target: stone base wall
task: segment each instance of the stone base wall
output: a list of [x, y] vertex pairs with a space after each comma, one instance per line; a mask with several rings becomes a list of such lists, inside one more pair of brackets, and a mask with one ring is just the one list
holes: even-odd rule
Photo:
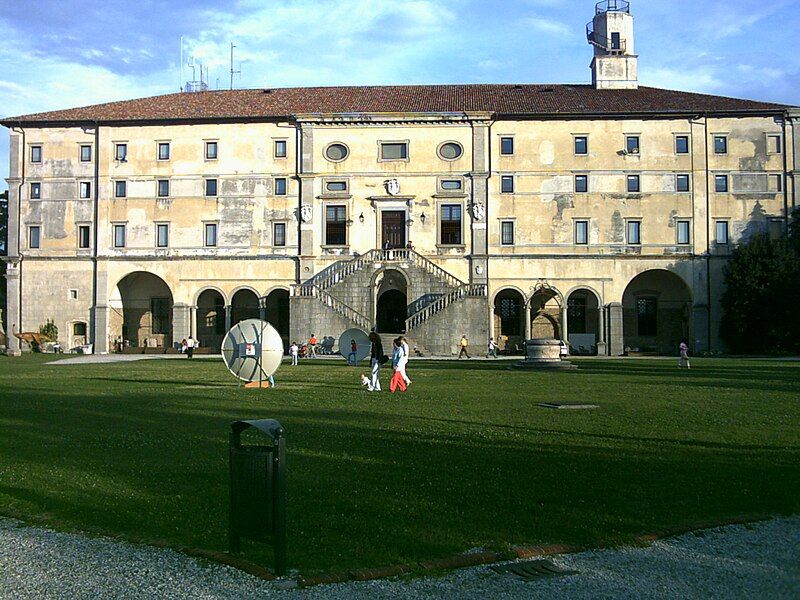
[[437, 314], [421, 325], [408, 332], [408, 339], [421, 339], [430, 354], [436, 356], [456, 356], [459, 351], [459, 342], [462, 335], [466, 335], [469, 342], [468, 352], [472, 356], [481, 356], [485, 355], [489, 335], [488, 330], [488, 309], [487, 298], [473, 297], [467, 297], [451, 305], [443, 311]]

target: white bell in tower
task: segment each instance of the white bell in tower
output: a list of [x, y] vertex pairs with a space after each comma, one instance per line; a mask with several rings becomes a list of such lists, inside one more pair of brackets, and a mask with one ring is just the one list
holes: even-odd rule
[[593, 86], [597, 89], [638, 89], [638, 58], [634, 51], [634, 24], [630, 9], [630, 3], [626, 0], [604, 0], [597, 3], [593, 21], [587, 24], [587, 39], [594, 48], [594, 57], [591, 65]]

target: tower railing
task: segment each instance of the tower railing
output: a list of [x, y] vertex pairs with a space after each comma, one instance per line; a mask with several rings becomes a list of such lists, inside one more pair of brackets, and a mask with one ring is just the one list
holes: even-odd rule
[[630, 13], [630, 2], [627, 0], [604, 0], [596, 4], [596, 14], [601, 14], [609, 12], [619, 12]]
[[613, 47], [612, 40], [597, 33], [594, 29], [594, 25], [593, 21], [586, 24], [586, 31], [587, 39], [590, 44], [600, 48], [610, 53], [615, 53], [624, 54], [626, 51], [626, 40], [620, 38], [618, 47]]

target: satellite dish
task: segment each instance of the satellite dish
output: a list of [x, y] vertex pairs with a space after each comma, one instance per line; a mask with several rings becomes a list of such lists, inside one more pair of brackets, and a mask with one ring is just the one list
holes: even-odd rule
[[233, 375], [241, 380], [249, 383], [266, 381], [279, 367], [283, 356], [283, 342], [277, 330], [267, 322], [259, 319], [248, 319], [235, 324], [226, 335], [222, 345], [222, 356], [227, 367]]
[[351, 340], [355, 340], [357, 347], [355, 360], [356, 364], [371, 355], [371, 344], [367, 333], [361, 329], [355, 328], [347, 330], [341, 334], [338, 344], [340, 354], [347, 360], [351, 350]]

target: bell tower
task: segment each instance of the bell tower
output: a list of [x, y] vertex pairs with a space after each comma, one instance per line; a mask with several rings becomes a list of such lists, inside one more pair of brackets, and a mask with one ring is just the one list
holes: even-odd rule
[[596, 89], [638, 89], [638, 57], [634, 51], [634, 26], [633, 17], [630, 11], [630, 3], [626, 0], [604, 0], [597, 3], [593, 20], [587, 24], [587, 39], [594, 49], [594, 57], [591, 64], [592, 82]]

